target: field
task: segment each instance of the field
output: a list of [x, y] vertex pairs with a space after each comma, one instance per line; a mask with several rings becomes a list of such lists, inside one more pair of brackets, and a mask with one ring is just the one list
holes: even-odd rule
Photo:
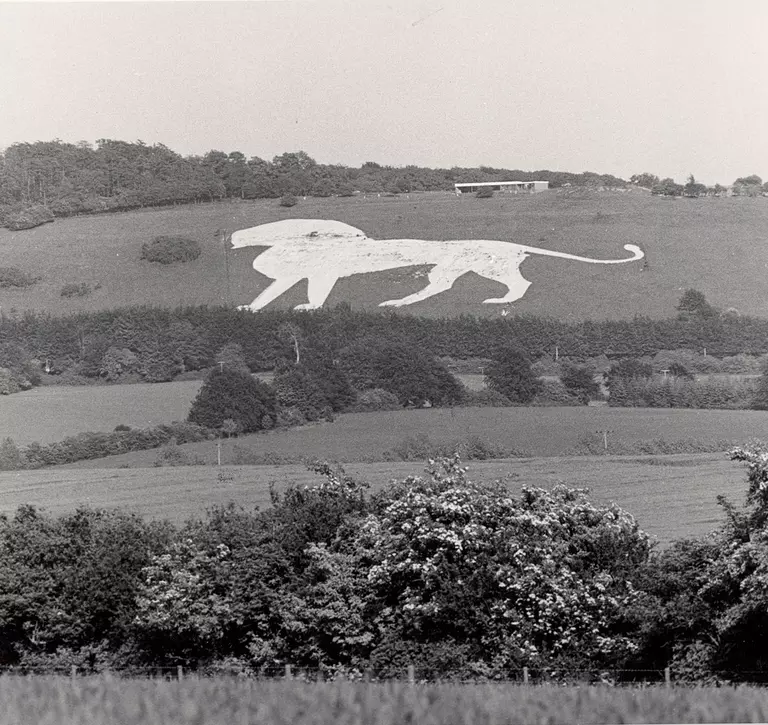
[[177, 683], [158, 680], [70, 679], [50, 677], [27, 678], [0, 677], [0, 697], [3, 703], [0, 725], [76, 725], [131, 725], [150, 722], [155, 725], [258, 723], [262, 725], [318, 725], [323, 722], [338, 725], [466, 725], [505, 725], [537, 723], [688, 723], [765, 722], [768, 717], [768, 693], [762, 689], [743, 687], [664, 689], [658, 687], [618, 689], [602, 687], [529, 687], [510, 685], [432, 685], [327, 683], [267, 682], [233, 679], [185, 680]]
[[[660, 317], [672, 314], [683, 289], [694, 286], [704, 292], [712, 305], [736, 308], [745, 314], [768, 315], [768, 250], [762, 242], [768, 221], [768, 204], [765, 199], [726, 198], [665, 200], [637, 191], [623, 193], [564, 189], [535, 195], [503, 195], [486, 201], [444, 193], [413, 194], [390, 198], [306, 199], [290, 210], [281, 209], [274, 200], [217, 203], [65, 219], [25, 232], [0, 231], [3, 266], [16, 266], [44, 278], [30, 289], [0, 289], [0, 308], [4, 313], [32, 309], [54, 312], [103, 309], [140, 303], [174, 306], [181, 304], [249, 304], [269, 281], [250, 267], [257, 249], [241, 249], [229, 251], [230, 282], [228, 286], [224, 245], [213, 237], [218, 228], [234, 230], [287, 218], [322, 218], [339, 220], [364, 230], [371, 238], [462, 239], [499, 239], [597, 258], [624, 257], [623, 243], [637, 244], [646, 252], [647, 269], [640, 263], [610, 266], [593, 265], [533, 255], [520, 269], [533, 286], [511, 311], [570, 319], [630, 318], [638, 314]], [[348, 301], [357, 308], [374, 308], [378, 302], [411, 293], [423, 287], [422, 269], [408, 268], [341, 279], [325, 304]], [[434, 316], [463, 314], [499, 315], [498, 307], [479, 304], [483, 298], [498, 296], [501, 286], [470, 273], [459, 279], [451, 290], [407, 308], [409, 313]], [[192, 263], [165, 266], [139, 260], [141, 244], [159, 234], [181, 234], [200, 240], [204, 253]], [[62, 284], [81, 282], [102, 287], [84, 298], [61, 298]], [[302, 281], [273, 304], [284, 307], [306, 301], [306, 283]]]
[[[643, 529], [664, 543], [676, 538], [705, 534], [723, 519], [715, 498], [722, 494], [740, 505], [746, 493], [745, 470], [723, 454], [663, 456], [577, 457], [475, 461], [468, 464], [470, 480], [484, 481], [502, 480], [516, 493], [522, 484], [548, 488], [558, 483], [589, 488], [593, 499], [603, 503], [615, 502], [635, 516]], [[70, 512], [81, 504], [97, 508], [117, 506], [149, 518], [167, 518], [177, 523], [202, 515], [207, 508], [232, 501], [248, 508], [269, 506], [269, 487], [272, 483], [279, 492], [291, 484], [314, 484], [319, 479], [303, 465], [139, 468], [104, 468], [104, 462], [95, 462], [102, 467], [77, 468], [61, 467], [30, 471], [0, 473], [0, 513], [12, 513], [20, 504], [34, 504], [54, 514]], [[345, 464], [346, 472], [371, 484], [373, 491], [392, 480], [423, 473], [424, 462]]]
[[[332, 423], [322, 423], [246, 436], [225, 442], [222, 461], [229, 464], [234, 447], [257, 456], [273, 455], [276, 461], [314, 459], [318, 458], [343, 462], [365, 462], [387, 460], [386, 453], [409, 441], [417, 443], [425, 434], [432, 443], [450, 446], [476, 436], [488, 445], [528, 456], [560, 456], [572, 453], [586, 436], [592, 439], [607, 431], [609, 447], [660, 438], [670, 442], [696, 442], [713, 446], [723, 441], [741, 443], [753, 438], [768, 438], [768, 411], [615, 408], [583, 407], [418, 409], [341, 415]], [[80, 467], [152, 466], [157, 456], [157, 450], [147, 450], [72, 465]], [[216, 441], [182, 445], [182, 450], [209, 463], [216, 461]], [[87, 420], [78, 430], [88, 430]]]

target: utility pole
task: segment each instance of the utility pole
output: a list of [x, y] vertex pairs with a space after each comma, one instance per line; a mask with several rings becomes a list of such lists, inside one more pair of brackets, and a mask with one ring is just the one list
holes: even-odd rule
[[231, 234], [227, 229], [217, 230], [216, 234], [221, 236], [224, 247], [226, 278], [226, 295], [225, 302], [227, 307], [231, 307], [231, 291], [230, 272], [229, 253]]

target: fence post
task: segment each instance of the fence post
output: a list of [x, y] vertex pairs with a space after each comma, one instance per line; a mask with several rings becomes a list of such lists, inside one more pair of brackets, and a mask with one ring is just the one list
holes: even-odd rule
[[415, 668], [413, 664], [409, 664], [408, 667], [408, 681], [410, 685], [414, 685], [415, 683]]
[[74, 665], [72, 665], [70, 669], [70, 674], [71, 678], [75, 679], [77, 672], [77, 667]]
[[523, 684], [528, 686], [529, 682], [529, 670], [527, 666], [523, 666]]
[[667, 666], [664, 671], [665, 679], [665, 687], [669, 688], [670, 686], [671, 688], [671, 675], [670, 668], [671, 667]]
[[177, 669], [177, 676], [179, 681], [183, 680], [183, 666], [178, 664]]
[[286, 663], [285, 668], [285, 679], [292, 679], [292, 672], [291, 665]]

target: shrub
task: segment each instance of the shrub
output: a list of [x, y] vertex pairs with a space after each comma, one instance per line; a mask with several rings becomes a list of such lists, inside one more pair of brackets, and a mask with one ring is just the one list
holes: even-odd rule
[[197, 259], [202, 252], [199, 243], [193, 239], [177, 236], [157, 236], [151, 242], [143, 244], [140, 258], [152, 262], [166, 264], [187, 262]]
[[23, 452], [9, 436], [0, 443], [0, 471], [8, 471], [19, 470], [26, 467], [27, 462]]
[[72, 297], [84, 297], [89, 295], [96, 289], [101, 288], [98, 284], [94, 287], [87, 283], [83, 282], [79, 283], [68, 283], [63, 286], [60, 293], [60, 296], [69, 298]]
[[567, 362], [563, 364], [560, 379], [569, 394], [576, 398], [579, 402], [585, 405], [591, 400], [600, 397], [600, 385], [594, 379], [594, 373], [592, 369], [587, 366], [575, 365]]
[[544, 379], [540, 381], [540, 388], [536, 395], [532, 401], [532, 405], [544, 407], [549, 406], [577, 406], [583, 404], [579, 397], [568, 391], [565, 385], [559, 380]]
[[498, 391], [486, 388], [481, 390], [466, 390], [460, 404], [464, 407], [508, 407], [513, 405], [509, 399]]
[[54, 221], [54, 216], [50, 209], [42, 205], [34, 205], [25, 208], [17, 212], [9, 214], [5, 218], [5, 226], [12, 231], [18, 231], [33, 228]]
[[277, 408], [275, 394], [269, 386], [242, 372], [226, 370], [215, 370], [208, 375], [192, 405], [188, 418], [190, 422], [212, 429], [220, 429], [226, 419], [230, 419], [238, 424], [244, 433], [262, 430], [264, 416], [276, 417]]
[[356, 403], [351, 409], [354, 412], [366, 412], [396, 410], [401, 408], [398, 398], [395, 394], [381, 388], [369, 388], [358, 393]]
[[19, 382], [18, 377], [14, 372], [7, 368], [0, 367], [0, 395], [8, 395], [20, 392], [23, 389]]
[[293, 194], [288, 194], [281, 197], [279, 201], [279, 206], [284, 207], [291, 207], [295, 206], [298, 202], [297, 198]]
[[180, 448], [176, 439], [172, 438], [161, 447], [153, 463], [153, 467], [169, 467], [199, 465], [205, 465], [205, 461], [197, 457], [191, 457], [187, 452]]
[[515, 346], [503, 346], [496, 353], [485, 369], [486, 380], [489, 388], [498, 392], [505, 396], [514, 403], [526, 404], [532, 401], [541, 388], [541, 382], [537, 379], [532, 370], [530, 361], [526, 353]]
[[427, 401], [434, 406], [452, 405], [462, 401], [463, 388], [442, 363], [429, 353], [401, 341], [371, 336], [362, 339], [340, 351], [338, 366], [355, 389], [362, 390], [373, 388], [381, 388], [396, 395], [401, 405], [423, 406]]
[[180, 444], [208, 440], [216, 436], [213, 432], [200, 426], [184, 422], [175, 422], [157, 426], [153, 428], [121, 430], [108, 433], [98, 432], [85, 432], [48, 445], [33, 443], [21, 451], [26, 457], [30, 468], [72, 463], [83, 460], [89, 460], [141, 450], [156, 448], [175, 438]]
[[0, 288], [24, 288], [32, 286], [43, 277], [32, 275], [16, 267], [0, 267]]
[[484, 199], [491, 198], [495, 195], [492, 187], [480, 187], [474, 196], [479, 199]]

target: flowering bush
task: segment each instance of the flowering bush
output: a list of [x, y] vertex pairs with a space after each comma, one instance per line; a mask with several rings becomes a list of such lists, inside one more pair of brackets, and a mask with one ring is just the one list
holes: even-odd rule
[[384, 640], [395, 634], [400, 641], [440, 641], [451, 638], [458, 646], [468, 645], [464, 671], [502, 676], [525, 665], [541, 668], [560, 668], [589, 660], [593, 666], [620, 662], [636, 648], [631, 638], [623, 634], [625, 609], [633, 604], [637, 594], [628, 580], [630, 572], [647, 559], [651, 543], [630, 515], [614, 506], [600, 508], [589, 502], [584, 491], [559, 486], [550, 491], [524, 487], [521, 499], [515, 499], [503, 487], [472, 484], [456, 458], [431, 465], [429, 478], [407, 478], [380, 497], [378, 508], [360, 526], [356, 545], [373, 556], [367, 580], [378, 600], [376, 620]]

